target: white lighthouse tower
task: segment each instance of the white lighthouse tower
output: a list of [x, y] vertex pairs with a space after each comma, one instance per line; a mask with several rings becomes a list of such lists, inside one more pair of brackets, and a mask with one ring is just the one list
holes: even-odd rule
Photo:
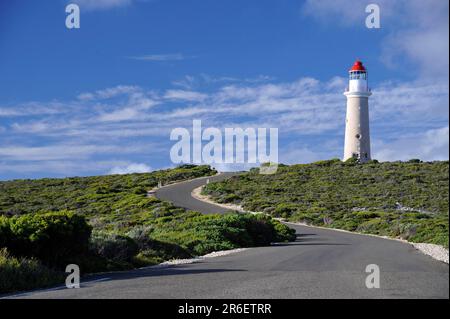
[[353, 158], [357, 159], [361, 163], [368, 162], [371, 158], [370, 136], [369, 123], [369, 111], [368, 104], [369, 96], [372, 94], [368, 86], [368, 76], [366, 68], [363, 65], [361, 61], [357, 60], [349, 71], [349, 85], [344, 94], [347, 98], [346, 128], [345, 133], [344, 161]]

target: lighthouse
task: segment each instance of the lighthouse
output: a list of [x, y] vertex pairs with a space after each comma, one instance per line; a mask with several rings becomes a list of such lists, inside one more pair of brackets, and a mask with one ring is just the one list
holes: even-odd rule
[[368, 86], [368, 74], [366, 69], [361, 61], [357, 60], [349, 71], [349, 85], [344, 94], [347, 98], [346, 122], [344, 154], [344, 161], [353, 158], [357, 159], [360, 163], [368, 162], [371, 158], [370, 136], [369, 121], [369, 97], [372, 94]]

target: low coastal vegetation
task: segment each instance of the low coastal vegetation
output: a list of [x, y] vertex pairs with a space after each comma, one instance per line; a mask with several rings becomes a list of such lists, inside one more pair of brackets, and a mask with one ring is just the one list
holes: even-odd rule
[[364, 164], [359, 164], [352, 160], [344, 162], [337, 159], [313, 163], [288, 166], [280, 165], [276, 174], [270, 175], [259, 174], [258, 168], [225, 181], [207, 184], [202, 193], [210, 196], [219, 203], [229, 203], [241, 205], [245, 210], [265, 213], [272, 216], [295, 222], [405, 239], [412, 242], [432, 243], [448, 247], [449, 223], [449, 162], [423, 162], [416, 160], [405, 162], [387, 162], [381, 163], [374, 161]]
[[69, 264], [78, 264], [83, 274], [104, 271], [122, 270], [155, 264], [175, 258], [189, 258], [219, 250], [266, 245], [275, 242], [295, 240], [295, 233], [286, 226], [266, 216], [257, 216], [249, 214], [204, 215], [182, 209], [147, 195], [147, 191], [157, 186], [159, 182], [168, 183], [216, 174], [209, 166], [184, 165], [174, 169], [141, 174], [118, 175], [57, 179], [23, 180], [0, 182], [0, 293], [50, 286], [63, 283], [65, 266]]

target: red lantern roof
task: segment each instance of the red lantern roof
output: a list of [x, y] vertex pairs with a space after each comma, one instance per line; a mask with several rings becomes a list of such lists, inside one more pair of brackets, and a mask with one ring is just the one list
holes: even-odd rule
[[366, 71], [366, 70], [361, 61], [360, 60], [356, 60], [354, 64], [350, 70], [351, 71]]

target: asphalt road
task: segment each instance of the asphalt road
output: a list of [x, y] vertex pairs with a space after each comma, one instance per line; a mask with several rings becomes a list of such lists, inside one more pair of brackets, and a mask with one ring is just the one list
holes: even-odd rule
[[226, 179], [237, 174], [233, 173], [222, 173], [222, 174], [210, 177], [200, 178], [185, 182], [183, 182], [161, 188], [156, 193], [156, 195], [159, 199], [171, 202], [176, 206], [203, 213], [204, 214], [223, 213], [227, 211], [225, 208], [215, 205], [203, 202], [196, 199], [191, 196], [193, 190], [205, 184], [208, 180], [212, 182]]
[[[80, 289], [60, 289], [28, 293], [17, 296], [24, 298], [216, 298], [449, 298], [449, 265], [434, 260], [422, 254], [409, 245], [396, 241], [330, 230], [301, 226], [291, 226], [296, 229], [298, 238], [296, 242], [251, 249], [226, 256], [204, 259], [196, 263], [158, 268], [150, 268], [97, 276], [83, 282]], [[192, 190], [206, 182], [205, 178], [166, 187], [157, 192], [158, 197], [175, 203], [180, 206], [207, 213], [224, 212], [223, 208], [201, 202], [190, 197]], [[368, 264], [377, 264], [380, 270], [380, 288], [368, 289], [365, 284], [367, 274], [365, 270]], [[226, 175], [209, 178], [212, 181], [226, 177]]]

